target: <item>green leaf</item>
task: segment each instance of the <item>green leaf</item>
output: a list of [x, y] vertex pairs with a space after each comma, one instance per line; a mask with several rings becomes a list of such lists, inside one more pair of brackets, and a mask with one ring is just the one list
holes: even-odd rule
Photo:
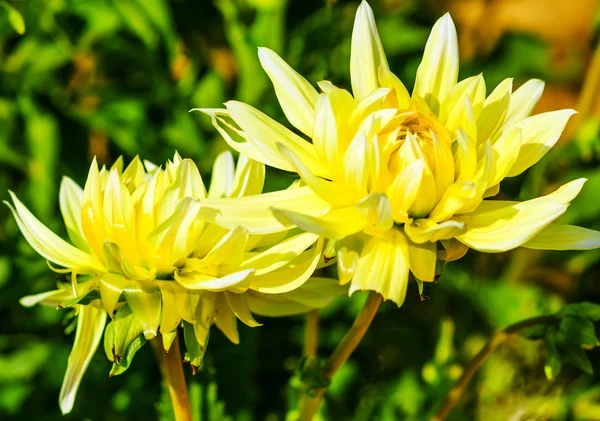
[[135, 355], [140, 348], [146, 343], [146, 339], [141, 336], [137, 336], [134, 340], [128, 347], [125, 354], [118, 364], [114, 363], [110, 371], [110, 377], [122, 374], [128, 369]]
[[586, 373], [591, 374], [593, 373], [593, 368], [591, 363], [585, 352], [581, 347], [577, 346], [565, 346], [567, 347], [561, 348], [560, 352], [563, 362], [570, 364]]
[[559, 352], [556, 346], [554, 332], [548, 332], [545, 337], [545, 341], [547, 349], [547, 355], [544, 367], [544, 371], [548, 380], [553, 380], [560, 372], [562, 367], [562, 363]]
[[565, 306], [559, 311], [558, 316], [563, 316], [568, 314], [572, 314], [589, 319], [596, 321], [600, 321], [600, 304], [596, 304], [591, 302], [583, 302], [579, 303], [571, 304]]
[[599, 342], [596, 336], [594, 323], [588, 319], [574, 314], [568, 314], [561, 318], [558, 335], [560, 341], [568, 344], [586, 346], [598, 346]]
[[0, 4], [4, 9], [6, 11], [9, 22], [14, 30], [20, 35], [23, 35], [25, 32], [25, 23], [23, 18], [20, 12], [18, 11], [12, 6], [5, 1], [1, 1]]

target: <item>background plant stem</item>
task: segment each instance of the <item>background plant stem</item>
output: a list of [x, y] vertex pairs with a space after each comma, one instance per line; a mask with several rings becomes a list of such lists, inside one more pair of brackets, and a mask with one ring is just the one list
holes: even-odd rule
[[[330, 380], [341, 366], [349, 357], [356, 348], [364, 336], [374, 317], [382, 301], [382, 296], [374, 291], [369, 291], [365, 303], [356, 318], [352, 326], [345, 336], [328, 359], [323, 370], [323, 375], [326, 380]], [[311, 391], [312, 396], [306, 395], [302, 401], [301, 418], [302, 421], [311, 421], [318, 408], [326, 389], [321, 388]]]
[[182, 360], [177, 336], [168, 352], [164, 351], [162, 336], [160, 333], [157, 337], [150, 341], [157, 359], [163, 380], [167, 386], [173, 407], [175, 418], [176, 421], [192, 421], [192, 417], [188, 392], [182, 366]]
[[510, 336], [526, 328], [540, 324], [548, 324], [556, 322], [556, 316], [540, 316], [521, 321], [500, 330], [493, 334], [487, 343], [483, 348], [471, 361], [465, 369], [461, 377], [448, 393], [443, 403], [437, 412], [429, 421], [444, 421], [455, 407], [472, 378], [476, 373], [490, 354], [500, 345], [506, 341]]
[[307, 357], [314, 357], [317, 355], [318, 341], [319, 314], [318, 310], [312, 310], [306, 314], [305, 320], [304, 341], [304, 355]]

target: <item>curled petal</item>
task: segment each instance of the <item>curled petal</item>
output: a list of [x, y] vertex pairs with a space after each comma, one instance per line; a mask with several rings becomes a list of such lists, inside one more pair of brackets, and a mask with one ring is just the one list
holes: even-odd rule
[[522, 245], [523, 247], [542, 250], [587, 250], [600, 248], [600, 232], [582, 227], [568, 225], [550, 224], [533, 237], [532, 239]]

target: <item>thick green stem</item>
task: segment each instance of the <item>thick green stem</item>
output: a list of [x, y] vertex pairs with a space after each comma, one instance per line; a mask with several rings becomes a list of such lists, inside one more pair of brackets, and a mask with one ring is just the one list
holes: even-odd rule
[[[366, 301], [356, 318], [352, 326], [345, 336], [328, 359], [323, 370], [323, 375], [326, 380], [330, 380], [356, 348], [364, 336], [374, 317], [382, 301], [382, 296], [374, 291], [369, 291]], [[301, 416], [301, 421], [308, 421], [312, 420], [318, 408], [326, 389], [321, 388], [311, 391], [312, 396], [306, 395], [302, 401]]]
[[183, 371], [181, 355], [177, 336], [168, 352], [164, 351], [162, 337], [159, 333], [157, 337], [150, 341], [154, 350], [163, 380], [167, 386], [173, 407], [175, 418], [176, 421], [192, 421], [191, 409], [187, 387]]
[[556, 317], [552, 316], [541, 316], [524, 320], [509, 326], [494, 333], [482, 350], [474, 357], [465, 369], [461, 377], [448, 393], [443, 403], [437, 412], [429, 421], [444, 421], [455, 407], [472, 378], [476, 373], [490, 354], [500, 345], [514, 334], [529, 327], [540, 324], [550, 324], [556, 322]]

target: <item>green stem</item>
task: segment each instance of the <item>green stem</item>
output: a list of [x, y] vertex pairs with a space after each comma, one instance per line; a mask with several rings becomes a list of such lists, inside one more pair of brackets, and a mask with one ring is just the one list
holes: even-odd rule
[[192, 421], [190, 402], [183, 370], [178, 338], [176, 337], [168, 352], [164, 350], [162, 336], [160, 334], [150, 341], [154, 350], [163, 380], [167, 386], [173, 407], [175, 418], [176, 421]]
[[443, 403], [436, 413], [429, 421], [444, 421], [455, 407], [472, 378], [477, 372], [487, 358], [497, 347], [503, 343], [514, 334], [529, 327], [540, 324], [550, 324], [556, 321], [556, 316], [540, 316], [521, 321], [509, 326], [494, 333], [482, 350], [474, 357], [465, 369], [461, 377], [448, 393]]
[[[323, 375], [326, 380], [330, 380], [356, 348], [364, 336], [374, 317], [382, 301], [382, 296], [374, 291], [369, 291], [366, 301], [350, 329], [329, 358], [324, 366]], [[301, 421], [308, 421], [312, 420], [318, 408], [326, 390], [324, 387], [311, 391], [311, 397], [307, 393], [302, 401], [301, 416]]]

